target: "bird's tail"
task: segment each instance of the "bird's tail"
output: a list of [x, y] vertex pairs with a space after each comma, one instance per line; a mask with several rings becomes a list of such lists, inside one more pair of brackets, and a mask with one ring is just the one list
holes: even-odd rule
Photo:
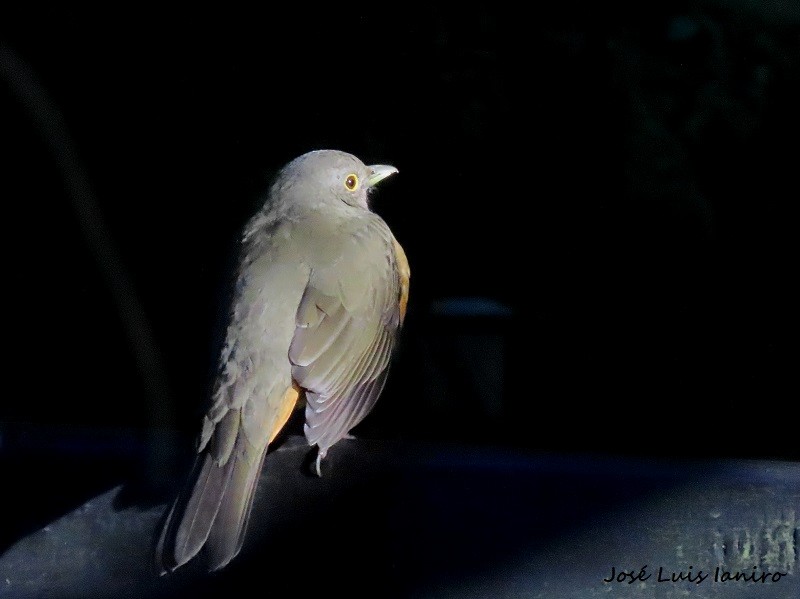
[[257, 460], [247, 458], [247, 452], [234, 450], [226, 462], [221, 465], [207, 449], [197, 456], [189, 485], [172, 506], [163, 525], [156, 549], [156, 560], [162, 574], [174, 570], [192, 559], [205, 546], [209, 570], [218, 570], [230, 562], [239, 552], [242, 546], [255, 494], [255, 490], [266, 452], [266, 445]]

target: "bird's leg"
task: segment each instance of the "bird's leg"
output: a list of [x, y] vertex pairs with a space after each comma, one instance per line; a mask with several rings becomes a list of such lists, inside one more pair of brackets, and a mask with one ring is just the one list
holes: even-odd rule
[[319, 447], [318, 451], [315, 464], [315, 468], [317, 476], [320, 477], [322, 476], [321, 471], [321, 462], [324, 458], [327, 452]]

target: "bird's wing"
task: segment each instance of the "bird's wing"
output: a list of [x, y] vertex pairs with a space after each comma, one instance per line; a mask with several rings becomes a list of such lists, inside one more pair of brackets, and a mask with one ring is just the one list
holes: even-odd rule
[[366, 225], [346, 237], [333, 259], [326, 259], [320, 267], [313, 268], [297, 313], [295, 331], [289, 352], [294, 381], [304, 389], [307, 403], [305, 433], [309, 444], [318, 446], [323, 454], [368, 414], [383, 389], [398, 330], [403, 320], [407, 298], [409, 270], [404, 254], [384, 222], [372, 214]]

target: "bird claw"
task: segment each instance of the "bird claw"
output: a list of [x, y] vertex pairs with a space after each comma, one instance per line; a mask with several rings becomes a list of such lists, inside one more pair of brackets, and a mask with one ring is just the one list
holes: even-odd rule
[[[323, 450], [318, 447], [318, 451], [315, 462], [314, 466], [314, 470], [317, 476], [322, 478], [321, 467], [322, 460], [326, 457], [327, 450]], [[344, 435], [343, 439], [351, 440], [355, 440], [357, 438], [353, 435], [348, 433], [349, 434]]]
[[326, 454], [326, 452], [322, 450], [318, 450], [318, 451], [315, 463], [315, 471], [318, 477], [322, 478], [321, 467], [321, 463]]

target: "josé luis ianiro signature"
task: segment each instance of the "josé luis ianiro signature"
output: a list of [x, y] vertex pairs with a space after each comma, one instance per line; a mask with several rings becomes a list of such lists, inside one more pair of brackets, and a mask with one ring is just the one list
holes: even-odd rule
[[675, 571], [661, 566], [653, 572], [648, 571], [648, 565], [643, 565], [638, 571], [634, 569], [628, 570], [612, 566], [609, 576], [602, 579], [604, 583], [628, 583], [643, 582], [653, 578], [653, 582], [662, 583], [672, 583], [687, 582], [700, 585], [705, 582], [726, 583], [731, 582], [754, 583], [773, 583], [778, 582], [789, 573], [788, 572], [774, 571], [776, 572], [759, 571], [758, 566], [753, 566], [752, 571], [727, 570], [719, 566], [712, 570], [707, 571], [700, 570], [694, 571], [693, 566], [689, 566], [687, 571]]

